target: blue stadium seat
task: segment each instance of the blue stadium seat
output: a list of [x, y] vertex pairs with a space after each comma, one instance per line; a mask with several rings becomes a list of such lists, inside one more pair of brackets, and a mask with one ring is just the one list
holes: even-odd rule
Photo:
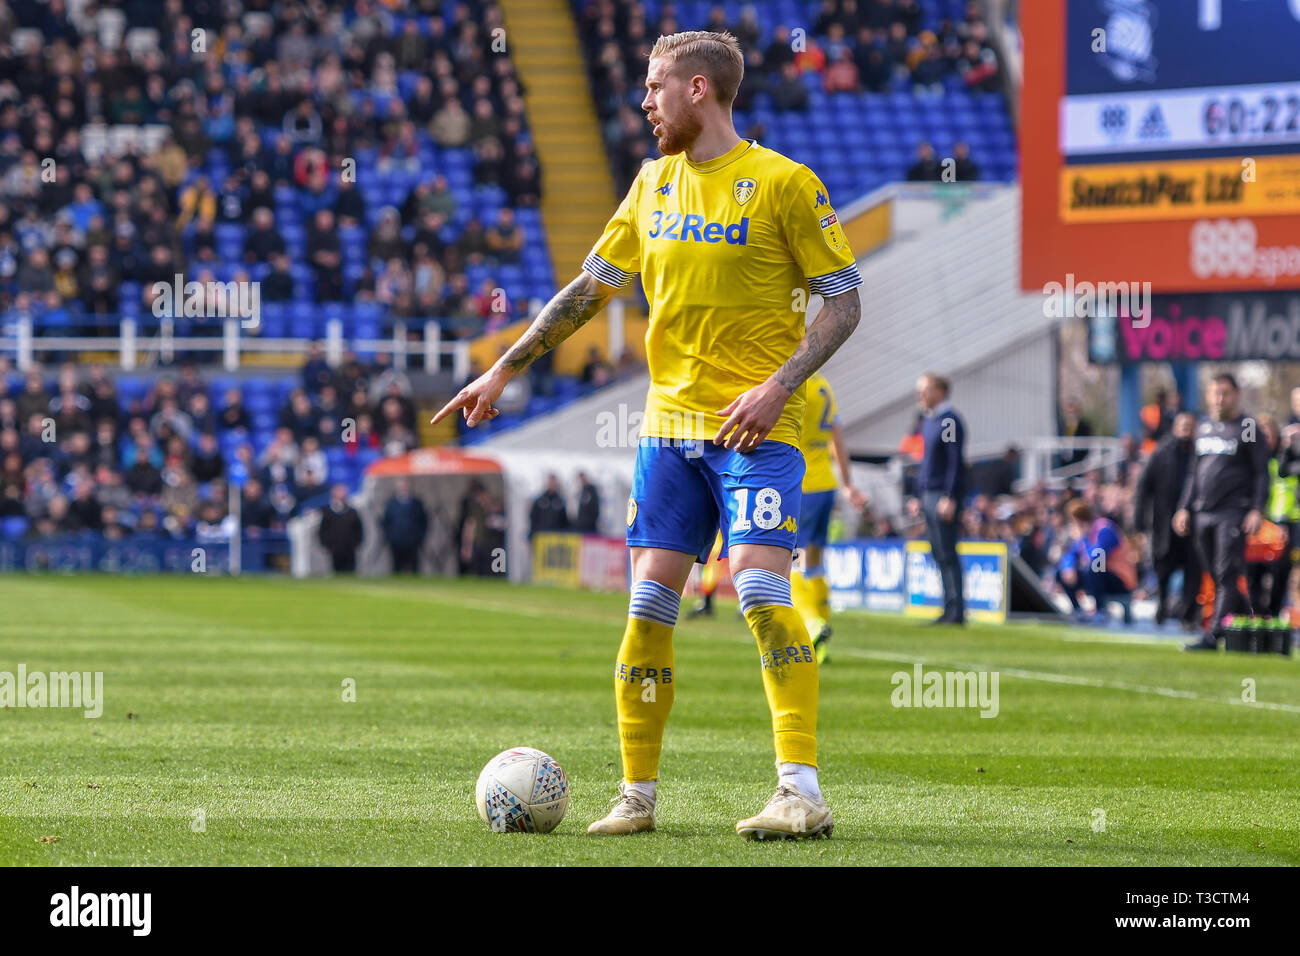
[[21, 539], [27, 531], [29, 526], [28, 518], [20, 514], [0, 519], [0, 537], [11, 540]]

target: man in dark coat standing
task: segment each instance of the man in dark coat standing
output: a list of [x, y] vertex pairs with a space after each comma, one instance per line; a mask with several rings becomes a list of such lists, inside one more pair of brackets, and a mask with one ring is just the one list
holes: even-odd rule
[[588, 534], [595, 534], [598, 529], [600, 505], [599, 492], [586, 474], [580, 472], [577, 477], [579, 484], [579, 490], [576, 513], [572, 525], [572, 530]]
[[[1195, 625], [1199, 608], [1197, 601], [1201, 572], [1196, 550], [1189, 538], [1173, 533], [1172, 521], [1191, 461], [1196, 417], [1184, 411], [1175, 418], [1171, 433], [1163, 438], [1152, 453], [1138, 481], [1134, 509], [1134, 524], [1148, 535], [1151, 556], [1158, 580], [1158, 602], [1155, 619], [1158, 626], [1170, 615], [1179, 618], [1188, 629]], [[1168, 606], [1169, 583], [1175, 571], [1183, 571], [1183, 591], [1180, 606], [1171, 613]]]
[[534, 500], [530, 512], [529, 540], [539, 533], [570, 530], [567, 508], [565, 501], [559, 490], [559, 482], [556, 474], [548, 474], [544, 492]]
[[405, 573], [417, 574], [419, 570], [419, 552], [428, 531], [429, 521], [427, 512], [421, 500], [413, 496], [409, 479], [400, 477], [396, 483], [394, 496], [386, 503], [382, 518], [382, 529], [392, 554], [393, 574]]
[[949, 402], [950, 385], [947, 379], [932, 372], [919, 378], [917, 385], [918, 402], [923, 415], [921, 430], [925, 450], [917, 477], [917, 491], [920, 498], [932, 554], [940, 571], [944, 593], [944, 611], [934, 623], [964, 625], [965, 617], [962, 570], [956, 548], [958, 538], [961, 501], [966, 492], [967, 477], [964, 456], [964, 424]]
[[356, 553], [363, 539], [363, 529], [359, 513], [347, 503], [347, 486], [337, 483], [331, 489], [329, 506], [323, 509], [318, 534], [320, 543], [331, 554], [332, 566], [335, 573], [354, 573], [356, 568]]

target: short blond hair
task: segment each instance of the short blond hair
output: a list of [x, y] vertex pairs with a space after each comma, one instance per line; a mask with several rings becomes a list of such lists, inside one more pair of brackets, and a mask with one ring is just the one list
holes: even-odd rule
[[659, 37], [648, 55], [650, 59], [663, 58], [669, 61], [675, 74], [690, 76], [701, 74], [707, 78], [717, 100], [728, 107], [733, 102], [744, 74], [744, 58], [737, 38], [729, 32], [685, 31]]

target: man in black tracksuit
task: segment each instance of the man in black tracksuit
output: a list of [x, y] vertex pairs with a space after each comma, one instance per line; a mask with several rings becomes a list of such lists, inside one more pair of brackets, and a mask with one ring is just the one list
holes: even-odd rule
[[1185, 646], [1190, 650], [1216, 650], [1226, 614], [1249, 609], [1249, 600], [1238, 590], [1238, 581], [1246, 571], [1245, 552], [1246, 536], [1257, 532], [1260, 526], [1269, 488], [1268, 448], [1255, 420], [1243, 417], [1238, 409], [1239, 389], [1233, 376], [1224, 373], [1213, 378], [1206, 394], [1210, 417], [1199, 424], [1194, 434], [1193, 461], [1173, 519], [1173, 528], [1179, 535], [1191, 534], [1203, 566], [1211, 572], [1216, 586], [1212, 629], [1199, 641]]
[[[1137, 484], [1134, 517], [1137, 528], [1148, 534], [1151, 557], [1158, 580], [1158, 601], [1155, 621], [1160, 626], [1169, 615], [1179, 619], [1189, 628], [1196, 623], [1199, 607], [1197, 603], [1201, 572], [1196, 550], [1189, 538], [1173, 533], [1172, 522], [1192, 460], [1193, 438], [1197, 423], [1194, 414], [1182, 411], [1174, 420], [1171, 434], [1165, 436], [1151, 454]], [[1169, 585], [1174, 572], [1183, 571], [1183, 590], [1180, 605], [1174, 609], [1169, 608]]]

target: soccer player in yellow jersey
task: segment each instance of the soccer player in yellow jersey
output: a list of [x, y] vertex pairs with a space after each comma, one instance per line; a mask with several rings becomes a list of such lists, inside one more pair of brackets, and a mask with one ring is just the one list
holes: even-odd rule
[[[804, 463], [798, 447], [806, 381], [850, 335], [860, 320], [860, 275], [824, 186], [808, 168], [736, 134], [730, 108], [744, 71], [740, 46], [729, 33], [687, 32], [660, 37], [651, 50], [643, 104], [664, 157], [644, 165], [576, 278], [547, 304], [521, 338], [490, 370], [460, 391], [434, 420], [461, 408], [469, 427], [496, 416], [493, 405], [510, 379], [585, 323], [639, 272], [651, 311], [646, 339], [650, 384], [627, 518], [632, 577], [629, 614], [613, 675], [623, 778], [613, 810], [588, 830], [613, 835], [653, 830], [662, 738], [677, 684], [672, 639], [683, 589], [694, 562], [705, 559], [718, 529], [723, 530], [742, 611], [758, 645], [762, 681], [772, 717], [778, 775], [777, 791], [758, 815], [739, 821], [736, 832], [750, 839], [829, 835], [834, 821], [818, 786], [816, 742], [818, 671], [810, 640], [792, 605], [789, 576], [797, 530]], [[824, 304], [811, 326], [798, 305], [811, 293], [824, 296]]]
[[845, 446], [833, 390], [824, 375], [817, 371], [806, 382], [806, 399], [801, 439], [806, 468], [801, 491], [801, 510], [797, 537], [798, 561], [791, 577], [793, 604], [805, 622], [819, 665], [829, 661], [829, 588], [822, 563], [823, 551], [828, 539], [830, 519], [835, 504], [837, 484], [832, 458], [839, 472], [841, 484], [854, 507], [859, 509], [866, 499], [852, 484], [850, 459]]

